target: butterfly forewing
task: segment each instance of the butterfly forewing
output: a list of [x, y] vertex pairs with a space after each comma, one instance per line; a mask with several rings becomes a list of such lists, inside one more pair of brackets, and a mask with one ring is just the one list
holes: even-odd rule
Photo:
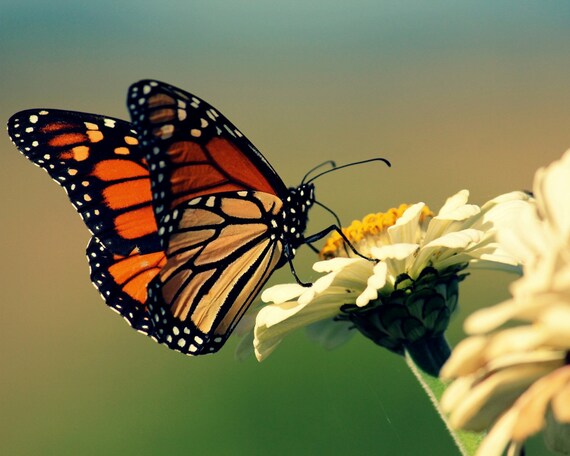
[[98, 115], [50, 109], [38, 109], [18, 112], [8, 122], [9, 135], [16, 146], [28, 159], [48, 172], [53, 179], [64, 188], [73, 204], [90, 230], [106, 247], [119, 254], [126, 255], [135, 249], [145, 252], [158, 251], [160, 247], [157, 235], [157, 226], [152, 212], [150, 182], [146, 162], [139, 149], [137, 135], [128, 122]]
[[281, 206], [280, 200], [273, 195], [261, 192], [240, 191], [195, 198], [174, 210], [167, 218], [165, 225], [169, 236], [166, 264], [150, 285], [149, 296], [149, 313], [155, 327], [157, 339], [176, 350], [195, 355], [215, 352], [221, 347], [277, 265], [282, 255], [282, 245], [274, 236], [275, 219]]
[[138, 130], [151, 173], [154, 205], [160, 230], [162, 217], [181, 204], [199, 196], [246, 190], [255, 190], [281, 196], [286, 192], [285, 186], [271, 166], [246, 137], [218, 111], [202, 99], [167, 84], [154, 81], [144, 80], [131, 86], [127, 101], [134, 125]]

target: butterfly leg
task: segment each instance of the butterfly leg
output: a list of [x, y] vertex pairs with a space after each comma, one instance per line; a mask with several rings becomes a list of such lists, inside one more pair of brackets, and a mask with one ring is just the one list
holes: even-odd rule
[[[315, 247], [311, 244], [308, 243], [306, 244], [314, 253], [319, 254], [320, 254], [320, 250]], [[348, 246], [347, 248], [346, 243], [343, 243], [343, 246], [345, 251], [348, 257], [349, 254], [348, 251]]]
[[308, 237], [304, 238], [304, 243], [310, 245], [311, 243], [321, 239], [329, 234], [334, 231], [336, 231], [344, 241], [345, 249], [347, 245], [353, 253], [358, 256], [369, 261], [377, 262], [378, 260], [363, 255], [359, 252], [356, 249], [351, 243], [346, 236], [342, 231], [337, 225], [331, 225], [323, 230]]
[[318, 249], [311, 244], [309, 243], [305, 244], [315, 253], [319, 254], [320, 253], [319, 249]]
[[292, 258], [289, 258], [288, 261], [290, 268], [291, 272], [295, 279], [298, 284], [304, 287], [311, 287], [313, 283], [309, 282], [305, 282], [301, 281], [297, 274], [292, 261]]
[[309, 287], [313, 284], [309, 282], [303, 282], [299, 277], [296, 272], [293, 262], [294, 254], [294, 250], [290, 244], [285, 243], [284, 246], [283, 256], [289, 264], [291, 272], [296, 282], [300, 285], [304, 287]]

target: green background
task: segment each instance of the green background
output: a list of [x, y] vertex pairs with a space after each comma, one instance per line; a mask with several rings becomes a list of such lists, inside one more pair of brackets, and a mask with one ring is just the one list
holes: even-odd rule
[[[377, 164], [352, 168], [318, 180], [317, 198], [335, 210], [345, 222], [406, 202], [424, 201], [437, 210], [448, 196], [465, 187], [472, 191], [472, 201], [479, 204], [501, 193], [531, 187], [535, 169], [559, 157], [570, 145], [570, 4], [566, 2], [490, 2], [300, 1], [278, 2], [244, 1], [53, 1], [3, 0], [0, 4], [0, 119], [26, 108], [47, 107], [89, 111], [127, 119], [125, 100], [127, 85], [143, 77], [164, 80], [200, 95], [225, 113], [259, 147], [289, 185], [297, 184], [307, 169], [329, 158], [344, 163], [381, 155], [393, 161], [392, 170]], [[302, 332], [286, 340], [265, 363], [234, 361], [235, 339], [218, 355], [191, 359], [170, 351], [133, 331], [104, 304], [90, 282], [83, 251], [90, 235], [60, 189], [18, 153], [5, 134], [0, 137], [0, 193], [2, 201], [0, 232], [0, 322], [0, 453], [8, 455], [319, 454], [456, 455], [450, 439], [425, 396], [401, 360], [360, 337], [330, 353], [308, 342]], [[462, 338], [461, 321], [472, 309], [505, 299], [510, 276], [476, 271], [461, 285], [461, 309], [449, 333], [453, 342]], [[316, 278], [310, 267], [314, 256], [303, 248], [295, 263], [303, 279]], [[315, 208], [308, 231], [314, 232], [330, 223], [330, 217]], [[290, 273], [284, 269], [273, 276], [272, 283], [291, 281]]]

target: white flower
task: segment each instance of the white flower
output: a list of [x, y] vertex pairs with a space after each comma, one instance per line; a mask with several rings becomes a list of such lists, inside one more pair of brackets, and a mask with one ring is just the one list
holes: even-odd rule
[[468, 266], [519, 271], [519, 259], [503, 250], [497, 242], [495, 234], [498, 227], [507, 226], [513, 215], [529, 205], [529, 196], [522, 192], [515, 192], [503, 195], [488, 202], [481, 207], [467, 203], [469, 192], [464, 189], [448, 199], [437, 215], [433, 214], [423, 202], [367, 216], [361, 221], [356, 221], [342, 231], [359, 253], [380, 261], [374, 262], [357, 256], [347, 247], [337, 233], [330, 238], [321, 253], [327, 260], [314, 263], [313, 270], [325, 273], [308, 289], [295, 284], [278, 285], [268, 289], [262, 294], [262, 300], [271, 304], [262, 308], [257, 315], [254, 332], [254, 348], [258, 360], [265, 359], [291, 330], [310, 325], [312, 336], [333, 347], [351, 336], [350, 326], [355, 326], [369, 338], [397, 353], [403, 353], [405, 343], [413, 343], [423, 338], [442, 335], [457, 302], [457, 284], [465, 276], [459, 273]]
[[443, 369], [442, 376], [456, 379], [447, 390], [441, 402], [442, 409], [449, 413], [452, 427], [474, 430], [491, 429], [479, 450], [480, 455], [501, 455], [512, 440], [515, 447], [520, 447], [526, 438], [546, 427], [545, 434], [549, 446], [557, 451], [570, 452], [570, 199], [570, 150], [558, 161], [536, 173], [533, 190], [536, 197], [536, 207], [528, 206], [518, 213], [512, 225], [501, 230], [498, 238], [507, 251], [516, 251], [524, 261], [524, 276], [511, 285], [512, 299], [494, 306], [477, 311], [465, 321], [465, 330], [473, 335], [460, 343]]

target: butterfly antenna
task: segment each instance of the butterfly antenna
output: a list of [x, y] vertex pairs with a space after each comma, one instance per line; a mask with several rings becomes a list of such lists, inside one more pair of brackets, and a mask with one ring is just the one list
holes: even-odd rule
[[[318, 174], [310, 179], [306, 182], [307, 184], [315, 180], [320, 177], [333, 171], [337, 171], [341, 169], [349, 167], [368, 163], [376, 161], [380, 161], [384, 163], [389, 167], [391, 167], [391, 163], [386, 159], [378, 157], [376, 158], [369, 159], [357, 162], [350, 163], [327, 170]], [[313, 169], [317, 169], [317, 167]]]
[[303, 178], [301, 182], [301, 185], [305, 183], [305, 179], [312, 173], [318, 169], [325, 166], [330, 165], [332, 169], [328, 171], [330, 171], [336, 168], [336, 162], [332, 160], [328, 160], [324, 162], [317, 165], [308, 171]]

